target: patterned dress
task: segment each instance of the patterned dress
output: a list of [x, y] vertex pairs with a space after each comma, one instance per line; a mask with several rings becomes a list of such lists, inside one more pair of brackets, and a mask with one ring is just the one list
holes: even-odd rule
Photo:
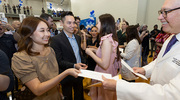
[[[161, 43], [162, 45], [165, 41], [170, 35], [171, 34], [165, 33], [159, 33], [156, 38], [155, 41], [157, 43]], [[157, 57], [161, 49], [161, 46], [157, 46], [155, 54], [153, 59], [154, 61]]]
[[[116, 56], [117, 45], [118, 47], [118, 42], [114, 41], [112, 37], [112, 34], [107, 34], [109, 35], [106, 35], [102, 37], [101, 38], [100, 46], [99, 46], [97, 51], [96, 54], [97, 56], [101, 58], [102, 56], [101, 48], [103, 41], [107, 39], [108, 40], [112, 43], [113, 49], [111, 56], [109, 67], [105, 70], [103, 69], [97, 64], [95, 68], [95, 71], [100, 72], [112, 74], [112, 76], [118, 75], [117, 74], [118, 67], [119, 68], [122, 66], [119, 64], [120, 65], [116, 64], [120, 62], [120, 61], [118, 62], [115, 59], [117, 55]], [[92, 100], [117, 100], [116, 96], [116, 92], [106, 90], [102, 87], [92, 87], [90, 91], [90, 93]], [[96, 80], [92, 80], [92, 84], [93, 83], [99, 82]]]

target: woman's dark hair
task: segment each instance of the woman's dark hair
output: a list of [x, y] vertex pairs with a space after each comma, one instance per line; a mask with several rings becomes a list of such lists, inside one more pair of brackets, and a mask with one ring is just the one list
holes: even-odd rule
[[85, 28], [85, 26], [84, 25], [80, 25], [80, 30], [86, 29]]
[[127, 27], [126, 32], [127, 36], [126, 41], [127, 39], [127, 43], [134, 39], [137, 39], [140, 45], [141, 43], [141, 41], [138, 34], [137, 27], [136, 25], [129, 25], [131, 26]]
[[123, 22], [127, 23], [125, 24], [129, 26], [129, 23], [126, 21]]
[[[40, 22], [42, 22], [46, 23], [47, 26], [49, 27], [49, 26], [46, 20], [43, 19], [38, 17], [29, 17], [25, 18], [20, 26], [18, 34], [19, 33], [21, 37], [21, 38], [18, 43], [19, 48], [18, 51], [19, 52], [25, 50], [27, 54], [33, 56], [41, 54], [38, 52], [34, 52], [31, 50], [33, 45], [33, 41], [30, 37], [35, 31]], [[48, 44], [47, 44], [44, 46], [48, 46]]]
[[[112, 36], [113, 40], [118, 42], [118, 40], [116, 30], [115, 22], [114, 17], [110, 14], [104, 14], [100, 16], [99, 17], [99, 21], [101, 22], [101, 26], [99, 36], [100, 39], [102, 36], [108, 35], [106, 34], [112, 34], [110, 33], [114, 34]], [[117, 47], [117, 58], [118, 62], [120, 58], [120, 54], [118, 46]]]
[[93, 28], [97, 28], [98, 29], [96, 26], [92, 26], [91, 29], [92, 31]]
[[54, 18], [50, 15], [45, 13], [42, 13], [40, 16], [40, 18], [45, 19], [47, 22], [49, 19], [49, 17], [53, 19]]
[[76, 22], [76, 20], [79, 20], [81, 19], [77, 16], [74, 17]]

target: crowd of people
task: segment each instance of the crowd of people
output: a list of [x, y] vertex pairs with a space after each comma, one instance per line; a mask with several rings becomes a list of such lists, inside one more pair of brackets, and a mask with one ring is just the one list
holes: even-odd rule
[[[92, 87], [87, 91], [92, 100], [180, 100], [179, 92], [180, 58], [178, 49], [180, 45], [179, 43], [180, 35], [179, 37], [180, 29], [179, 31], [180, 4], [179, 0], [165, 0], [165, 1], [160, 11], [158, 10], [159, 16], [158, 18], [162, 24], [161, 30], [158, 30], [158, 25], [154, 25], [154, 29], [150, 32], [147, 25], [140, 26], [139, 24], [131, 25], [124, 18], [121, 24], [121, 28], [117, 30], [118, 25], [115, 21], [114, 17], [110, 14], [103, 14], [98, 17], [96, 26], [93, 26], [89, 32], [80, 24], [80, 18], [75, 16], [71, 11], [65, 11], [61, 14], [61, 18], [60, 22], [63, 27], [63, 30], [59, 31], [56, 26], [51, 15], [44, 13], [39, 17], [28, 17], [23, 20], [22, 23], [17, 20], [13, 21], [11, 25], [3, 21], [0, 21], [0, 100], [8, 100], [7, 93], [11, 91], [12, 97], [18, 100], [84, 100], [83, 77], [78, 77], [81, 69], [82, 69], [111, 74], [113, 77], [120, 73], [123, 78], [119, 80], [109, 79], [103, 76], [102, 87]], [[122, 59], [137, 73], [144, 75], [148, 78], [150, 78], [150, 84], [144, 83], [136, 83], [137, 76], [131, 73], [125, 66], [121, 64]], [[154, 61], [148, 64], [147, 60], [149, 53], [149, 40], [151, 43], [151, 53], [149, 57], [153, 57]], [[91, 80], [90, 84], [100, 82], [96, 80]], [[22, 88], [18, 87], [20, 82], [22, 83]], [[125, 50], [121, 52], [119, 48], [124, 49]], [[17, 95], [18, 92], [22, 92], [22, 94]]]

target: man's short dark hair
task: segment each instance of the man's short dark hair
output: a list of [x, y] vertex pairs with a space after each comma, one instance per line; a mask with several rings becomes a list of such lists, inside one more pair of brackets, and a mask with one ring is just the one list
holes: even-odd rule
[[64, 20], [65, 16], [73, 16], [74, 17], [73, 13], [70, 11], [64, 11], [64, 13], [63, 11], [61, 15], [61, 19], [64, 23]]
[[50, 16], [52, 19], [52, 16], [48, 14], [44, 13], [43, 12], [40, 16], [40, 18], [42, 18], [46, 20], [47, 22]]
[[154, 27], [158, 27], [157, 23], [156, 25], [155, 23]]
[[80, 18], [76, 16], [74, 17], [76, 22], [76, 20], [79, 20], [80, 22]]

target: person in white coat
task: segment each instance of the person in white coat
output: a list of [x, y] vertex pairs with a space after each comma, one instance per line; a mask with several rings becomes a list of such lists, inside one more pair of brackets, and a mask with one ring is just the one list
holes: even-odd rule
[[[127, 26], [126, 32], [126, 36], [127, 46], [125, 48], [125, 52], [123, 52], [120, 54], [123, 59], [130, 67], [139, 66], [141, 65], [139, 65], [140, 51], [140, 47], [141, 41], [138, 34], [137, 27], [133, 25], [132, 25], [128, 27]], [[122, 77], [129, 81], [132, 80], [134, 80], [131, 82], [135, 82], [136, 77], [132, 77], [134, 76], [126, 67], [122, 66], [122, 72], [121, 70]]]
[[[111, 79], [107, 79], [103, 77], [104, 80], [103, 83], [104, 88], [107, 89], [116, 91], [118, 100], [180, 100], [180, 49], [180, 27], [179, 29], [180, 23], [180, 0], [165, 0], [165, 1], [159, 13], [160, 14], [158, 18], [161, 22], [162, 23], [163, 31], [167, 32], [168, 33], [175, 33], [167, 39], [163, 45], [161, 50], [156, 60], [147, 65], [142, 68], [134, 67], [134, 71], [144, 75], [148, 78], [150, 78], [150, 84], [142, 83], [130, 83], [123, 80], [116, 81]], [[169, 49], [169, 45], [174, 38], [176, 38], [176, 40], [171, 47], [171, 48], [166, 54], [165, 52], [168, 47]]]

